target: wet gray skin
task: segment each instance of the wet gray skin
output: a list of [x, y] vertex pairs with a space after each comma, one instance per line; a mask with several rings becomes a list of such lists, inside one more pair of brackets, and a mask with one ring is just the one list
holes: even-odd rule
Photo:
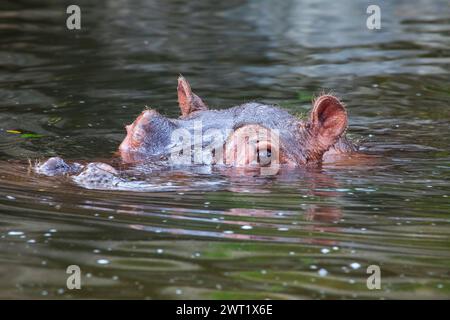
[[[213, 149], [225, 148], [225, 143], [234, 137], [237, 130], [251, 126], [277, 132], [278, 144], [266, 148], [264, 156], [270, 158], [277, 147], [278, 165], [316, 167], [325, 159], [330, 159], [337, 154], [346, 154], [358, 151], [357, 147], [344, 136], [347, 125], [347, 116], [345, 108], [338, 99], [330, 95], [323, 95], [316, 99], [308, 119], [301, 120], [276, 106], [253, 102], [222, 110], [209, 110], [202, 100], [192, 92], [189, 83], [181, 76], [178, 81], [178, 98], [182, 115], [179, 119], [168, 119], [154, 110], [144, 110], [131, 125], [126, 126], [127, 134], [119, 148], [122, 163], [134, 165], [134, 170], [139, 171], [140, 165], [153, 163], [164, 159], [168, 166], [173, 165], [169, 156], [187, 142], [176, 135], [186, 133], [191, 138], [188, 142], [188, 148], [192, 150], [192, 157], [189, 162], [193, 161], [196, 152], [202, 152], [201, 165], [218, 164], [211, 154]], [[117, 170], [107, 163], [95, 162], [84, 165], [77, 163], [70, 164], [57, 156], [35, 166], [36, 173], [49, 176], [68, 175], [78, 184], [91, 189], [103, 189], [118, 188], [132, 189], [136, 182], [126, 178]], [[219, 163], [231, 166], [241, 166], [241, 164], [231, 161], [225, 156], [224, 161]], [[268, 165], [260, 163], [262, 149], [258, 149], [257, 166]], [[195, 133], [201, 133], [200, 139], [194, 138]], [[240, 143], [236, 149], [244, 148], [244, 143]], [[202, 148], [195, 149], [200, 144]]]

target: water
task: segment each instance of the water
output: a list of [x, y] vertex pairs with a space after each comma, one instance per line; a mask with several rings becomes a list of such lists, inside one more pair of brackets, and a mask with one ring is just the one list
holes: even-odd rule
[[[6, 1], [0, 7], [0, 298], [277, 298], [450, 298], [450, 166], [450, 85], [450, 13], [448, 1], [401, 1], [382, 3], [382, 30], [372, 32], [365, 27], [367, 2], [340, 1], [333, 4], [323, 1], [229, 1], [216, 4], [169, 1], [78, 1], [82, 11], [82, 31], [68, 31], [65, 27], [65, 5], [52, 1]], [[30, 172], [28, 162], [59, 155], [67, 160], [96, 161], [111, 158], [124, 136], [124, 125], [131, 122], [147, 104], [171, 118], [179, 115], [176, 99], [176, 78], [180, 72], [189, 79], [196, 92], [211, 106], [227, 107], [252, 100], [278, 104], [294, 113], [308, 111], [312, 94], [331, 90], [345, 100], [350, 116], [349, 136], [361, 141], [365, 152], [377, 156], [371, 160], [328, 165], [316, 170], [292, 170], [271, 178], [203, 169], [163, 171], [143, 177], [154, 189], [143, 191], [86, 190], [63, 178], [45, 178]], [[68, 290], [66, 267], [77, 264], [82, 270], [82, 290]], [[367, 290], [367, 266], [378, 265], [381, 270], [381, 290]]]

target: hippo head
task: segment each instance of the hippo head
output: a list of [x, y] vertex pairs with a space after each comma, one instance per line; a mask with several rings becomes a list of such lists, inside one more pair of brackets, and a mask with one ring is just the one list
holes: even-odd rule
[[182, 115], [177, 119], [168, 119], [154, 110], [144, 110], [131, 125], [126, 126], [127, 135], [119, 147], [119, 152], [124, 162], [139, 162], [154, 158], [168, 158], [174, 155], [185, 155], [184, 160], [213, 164], [222, 164], [236, 166], [267, 166], [272, 164], [307, 165], [320, 163], [325, 152], [332, 148], [333, 150], [342, 145], [342, 136], [347, 127], [347, 115], [344, 105], [333, 95], [323, 95], [314, 100], [308, 119], [302, 120], [275, 106], [252, 102], [227, 109], [215, 110], [209, 109], [202, 99], [193, 93], [189, 83], [181, 76], [178, 80], [178, 100]]

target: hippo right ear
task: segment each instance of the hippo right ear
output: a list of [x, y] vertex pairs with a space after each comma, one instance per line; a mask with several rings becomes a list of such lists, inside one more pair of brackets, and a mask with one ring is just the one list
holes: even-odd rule
[[335, 97], [331, 95], [323, 95], [315, 100], [313, 108], [311, 112], [309, 123], [309, 128], [312, 138], [310, 142], [312, 154], [310, 155], [314, 158], [321, 159], [322, 155], [333, 145], [344, 132], [346, 130], [348, 122], [346, 109], [340, 101]]
[[207, 106], [202, 100], [202, 99], [193, 93], [189, 84], [186, 79], [182, 75], [178, 79], [178, 85], [177, 89], [178, 93], [178, 100], [182, 115], [184, 117], [195, 111], [202, 110], [207, 110]]

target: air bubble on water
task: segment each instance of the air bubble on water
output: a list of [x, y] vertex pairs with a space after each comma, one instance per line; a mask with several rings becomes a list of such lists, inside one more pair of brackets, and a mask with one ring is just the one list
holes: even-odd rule
[[281, 227], [277, 229], [279, 230], [277, 231], [287, 231], [290, 229], [285, 227]]
[[225, 234], [233, 234], [234, 232], [230, 230], [226, 230], [222, 232]]
[[92, 276], [92, 274], [91, 273], [87, 273], [86, 276], [87, 278], [91, 278]]
[[114, 220], [114, 216], [108, 216], [108, 219], [112, 220], [113, 218]]
[[443, 284], [439, 284], [438, 283], [437, 288], [442, 289], [444, 287]]
[[355, 262], [353, 263], [352, 264], [351, 262], [350, 267], [355, 270], [360, 268], [361, 266], [359, 263]]
[[311, 264], [310, 269], [315, 270], [317, 269], [317, 266], [316, 265], [312, 265]]
[[61, 295], [65, 293], [63, 292], [65, 292], [63, 288], [61, 288], [57, 290], [57, 293]]
[[44, 236], [47, 237], [51, 237], [51, 233], [45, 233]]
[[290, 250], [289, 255], [295, 255], [295, 252], [291, 251]]
[[110, 263], [111, 262], [107, 259], [98, 259], [96, 262], [101, 265], [105, 265]]
[[319, 270], [318, 271], [319, 276], [323, 277], [327, 275], [328, 273], [328, 271], [326, 269], [322, 268]]
[[322, 250], [321, 248], [321, 252], [324, 254], [327, 254], [331, 251], [327, 248], [323, 248]]
[[261, 274], [267, 274], [267, 271], [263, 269], [262, 271], [261, 269]]
[[26, 242], [28, 243], [36, 243], [36, 240], [35, 239], [31, 239]]
[[119, 278], [119, 277], [115, 275], [112, 277], [112, 281], [113, 280], [117, 281]]
[[8, 235], [13, 236], [19, 236], [24, 234], [24, 232], [20, 231], [10, 231], [9, 230]]
[[349, 281], [347, 281], [351, 284], [354, 284], [355, 282], [355, 280], [353, 279], [349, 279]]
[[253, 229], [253, 227], [249, 225], [245, 225], [241, 226], [241, 229], [245, 230], [249, 230]]
[[155, 251], [159, 254], [161, 254], [165, 251], [163, 249], [159, 248]]
[[17, 199], [13, 196], [7, 195], [6, 198], [10, 200], [15, 200]]
[[338, 246], [334, 246], [331, 248], [335, 251], [339, 250], [339, 247]]
[[100, 253], [100, 250], [99, 249], [95, 249], [94, 248], [93, 253], [97, 253], [95, 254]]
[[43, 296], [47, 296], [48, 294], [48, 292], [44, 290], [44, 291], [41, 292], [42, 297]]
[[57, 231], [57, 229], [49, 229], [49, 232], [52, 233], [56, 233]]
[[176, 289], [175, 292], [177, 295], [181, 295], [182, 294], [182, 290], [180, 289]]

